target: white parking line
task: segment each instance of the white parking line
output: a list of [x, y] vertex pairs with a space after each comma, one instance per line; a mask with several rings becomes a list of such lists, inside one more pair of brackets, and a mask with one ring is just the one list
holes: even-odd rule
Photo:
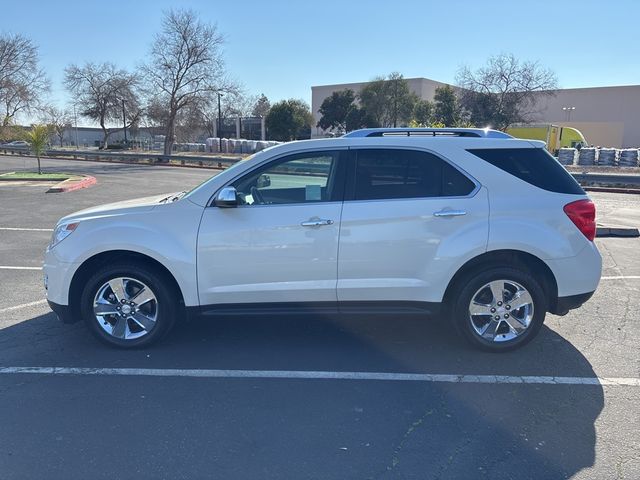
[[42, 299], [42, 300], [35, 301], [15, 306], [9, 307], [2, 309], [0, 309], [0, 314], [25, 308], [38, 305], [44, 304], [48, 301], [46, 299]]
[[632, 275], [628, 276], [605, 276], [601, 277], [601, 280], [609, 280], [628, 279], [640, 279], [640, 275]]
[[110, 368], [43, 367], [0, 367], [0, 374], [78, 375], [91, 376], [130, 376], [165, 377], [222, 378], [279, 379], [318, 379], [341, 380], [391, 381], [437, 382], [444, 383], [497, 384], [526, 384], [573, 385], [595, 385], [640, 387], [640, 378], [626, 377], [577, 377], [555, 376], [519, 376], [485, 375], [428, 374], [372, 372], [293, 371], [189, 369]]
[[1, 266], [0, 264], [0, 270], [42, 270], [42, 267], [36, 267], [16, 266]]
[[31, 231], [48, 232], [52, 232], [53, 230], [54, 229], [44, 228], [29, 228], [9, 227], [0, 227], [0, 230], [9, 231]]

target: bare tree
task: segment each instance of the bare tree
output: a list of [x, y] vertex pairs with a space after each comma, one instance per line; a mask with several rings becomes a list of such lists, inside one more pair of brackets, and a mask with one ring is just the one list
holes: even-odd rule
[[52, 132], [57, 138], [61, 147], [64, 147], [64, 132], [72, 126], [72, 114], [67, 110], [50, 105], [45, 107], [43, 113], [43, 120], [50, 128]]
[[271, 107], [270, 101], [268, 99], [263, 93], [257, 99], [254, 105], [252, 110], [251, 115], [255, 117], [266, 117]]
[[181, 110], [197, 105], [201, 106], [211, 102], [213, 93], [223, 88], [223, 75], [224, 69], [221, 50], [223, 39], [217, 30], [216, 26], [203, 23], [192, 10], [170, 10], [165, 14], [161, 32], [157, 34], [151, 48], [149, 62], [141, 67], [143, 75], [149, 82], [148, 89], [156, 94], [166, 106], [166, 132], [164, 148], [164, 155], [171, 155], [175, 136], [176, 121]]
[[553, 89], [557, 89], [556, 75], [536, 62], [520, 61], [511, 54], [501, 54], [489, 58], [486, 65], [474, 72], [468, 67], [461, 68], [456, 79], [460, 89], [459, 93], [462, 106], [471, 113], [471, 122], [477, 125], [490, 125], [494, 128], [505, 130], [514, 123], [527, 123], [533, 120], [536, 113], [539, 97], [554, 95]]
[[21, 35], [0, 35], [0, 104], [3, 110], [2, 127], [10, 125], [16, 115], [21, 112], [30, 113], [41, 105], [42, 97], [50, 88], [49, 81], [44, 72], [38, 65], [38, 50], [31, 40]]
[[[128, 128], [133, 123], [138, 121], [142, 112], [140, 106], [137, 91], [137, 81], [136, 76], [122, 69], [118, 69], [113, 63], [96, 64], [88, 63], [81, 67], [71, 65], [65, 69], [65, 83], [67, 88], [75, 97], [81, 110], [81, 115], [98, 122], [103, 132], [103, 148], [107, 148], [110, 134], [123, 128]], [[121, 127], [112, 127], [119, 122]], [[124, 115], [127, 120], [122, 120]]]

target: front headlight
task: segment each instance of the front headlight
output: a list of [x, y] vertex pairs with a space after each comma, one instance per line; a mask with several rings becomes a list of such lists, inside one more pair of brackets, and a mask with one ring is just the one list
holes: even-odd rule
[[76, 222], [72, 223], [64, 223], [57, 225], [52, 236], [51, 243], [50, 241], [49, 249], [53, 248], [59, 243], [72, 233], [78, 226], [80, 222]]

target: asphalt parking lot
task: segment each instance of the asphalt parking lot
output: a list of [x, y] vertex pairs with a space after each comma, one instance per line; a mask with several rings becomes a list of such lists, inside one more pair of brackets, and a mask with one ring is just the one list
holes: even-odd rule
[[[497, 356], [469, 349], [440, 319], [372, 317], [327, 318], [323, 317], [237, 318], [218, 321], [198, 320], [182, 326], [157, 347], [133, 351], [112, 350], [95, 341], [82, 324], [60, 325], [45, 303], [40, 267], [42, 255], [57, 219], [66, 214], [96, 204], [188, 189], [212, 175], [212, 170], [44, 160], [43, 167], [95, 175], [99, 182], [91, 188], [63, 194], [45, 194], [46, 186], [0, 186], [0, 478], [46, 478], [397, 479], [557, 479], [640, 479], [640, 238], [605, 238], [596, 240], [604, 259], [603, 281], [590, 303], [564, 317], [549, 315], [539, 337], [521, 350]], [[600, 223], [610, 226], [640, 226], [640, 196], [594, 192]], [[0, 172], [33, 167], [33, 159], [0, 157]]]

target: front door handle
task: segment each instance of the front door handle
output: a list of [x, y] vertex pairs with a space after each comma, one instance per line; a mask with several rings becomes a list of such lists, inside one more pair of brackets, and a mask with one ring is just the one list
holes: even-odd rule
[[310, 219], [310, 220], [302, 222], [300, 226], [309, 227], [314, 227], [318, 226], [331, 225], [334, 223], [333, 220], [327, 219]]
[[437, 217], [446, 217], [461, 216], [466, 215], [467, 212], [462, 210], [439, 210], [441, 211], [434, 212], [433, 215]]

